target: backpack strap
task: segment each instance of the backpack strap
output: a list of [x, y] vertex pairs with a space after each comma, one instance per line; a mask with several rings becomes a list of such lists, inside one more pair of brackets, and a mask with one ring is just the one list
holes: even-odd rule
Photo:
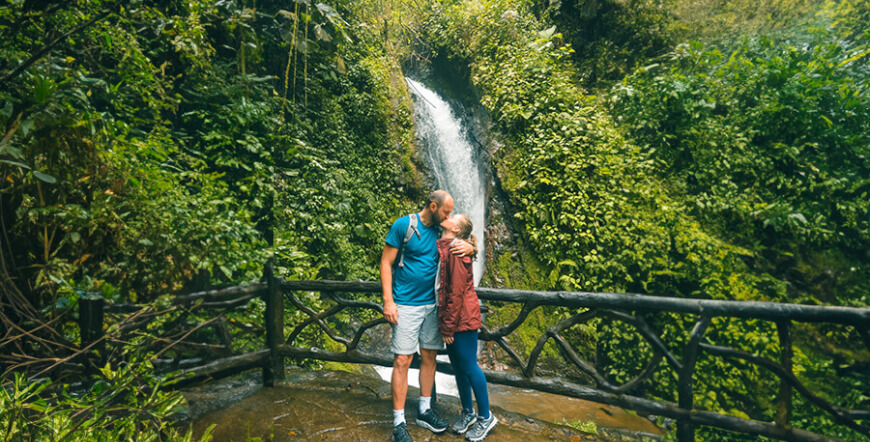
[[417, 228], [418, 218], [417, 214], [415, 213], [409, 215], [409, 225], [404, 237], [403, 242], [399, 251], [399, 256], [398, 267], [404, 267], [404, 250], [406, 245], [410, 240], [413, 235], [416, 234], [417, 238], [421, 240], [421, 236]]

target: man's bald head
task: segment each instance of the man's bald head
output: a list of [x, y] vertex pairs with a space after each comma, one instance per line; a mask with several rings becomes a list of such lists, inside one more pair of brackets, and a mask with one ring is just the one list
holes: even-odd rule
[[443, 190], [435, 190], [429, 194], [424, 210], [429, 212], [431, 215], [431, 224], [440, 225], [442, 221], [448, 217], [452, 211], [454, 206], [454, 202], [452, 196], [447, 192]]
[[448, 199], [452, 201], [452, 197], [447, 191], [441, 190], [435, 190], [429, 194], [425, 206], [428, 207], [433, 203], [435, 203], [437, 207], [441, 207]]

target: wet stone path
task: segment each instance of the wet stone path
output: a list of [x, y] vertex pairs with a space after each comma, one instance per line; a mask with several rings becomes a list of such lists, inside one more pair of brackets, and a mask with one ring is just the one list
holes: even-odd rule
[[[263, 388], [255, 377], [227, 379], [184, 392], [196, 436], [202, 435], [209, 426], [215, 425], [212, 433], [215, 441], [244, 441], [254, 438], [277, 441], [310, 440], [390, 441], [392, 420], [389, 384], [371, 374], [324, 371], [308, 371], [293, 369], [287, 371], [285, 382], [274, 388]], [[501, 422], [490, 434], [486, 441], [520, 441], [525, 442], [541, 440], [587, 441], [640, 440], [650, 438], [609, 431], [601, 431], [596, 435], [581, 432], [575, 429], [504, 410], [493, 401], [493, 411]], [[410, 433], [416, 441], [437, 441], [441, 442], [464, 441], [464, 437], [447, 432], [437, 435], [415, 425], [418, 390], [411, 387], [406, 408]], [[460, 407], [457, 397], [438, 396], [436, 409], [452, 423], [457, 417]], [[645, 420], [629, 414], [634, 419]]]

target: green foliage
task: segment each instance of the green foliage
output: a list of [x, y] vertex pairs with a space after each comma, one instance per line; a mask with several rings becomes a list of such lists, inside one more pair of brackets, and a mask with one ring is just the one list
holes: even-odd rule
[[[217, 179], [226, 172], [201, 161], [197, 144], [176, 137], [185, 127], [173, 127], [170, 120], [178, 110], [181, 96], [171, 92], [187, 65], [193, 75], [208, 67], [213, 51], [199, 18], [212, 9], [194, 2], [176, 11], [186, 19], [148, 5], [133, 3], [130, 8], [110, 15], [54, 47], [57, 53], [37, 61], [32, 68], [11, 79], [13, 87], [0, 93], [3, 111], [0, 122], [6, 129], [0, 152], [22, 165], [3, 168], [3, 217], [16, 249], [6, 251], [20, 274], [20, 288], [45, 295], [48, 303], [57, 287], [53, 282], [89, 275], [121, 287], [125, 299], [138, 299], [140, 295], [175, 289], [201, 271], [223, 281], [250, 279], [258, 275], [262, 243], [252, 225], [259, 207], [236, 197], [236, 190]], [[12, 49], [50, 44], [40, 30], [43, 25], [71, 30], [81, 18], [95, 15], [111, 6], [96, 2], [64, 8], [39, 20], [22, 19], [15, 39], [5, 46], [4, 61], [13, 65], [31, 54]], [[33, 12], [9, 9], [20, 17]], [[268, 174], [260, 173], [261, 184]], [[154, 32], [139, 32], [142, 27]]]
[[604, 86], [619, 80], [639, 64], [668, 50], [678, 34], [673, 11], [676, 0], [556, 0], [545, 2], [534, 2], [536, 15], [544, 21], [553, 23], [575, 51], [573, 57], [578, 68], [580, 81], [588, 87]]
[[597, 425], [594, 421], [585, 421], [577, 419], [573, 419], [569, 421], [563, 418], [561, 421], [554, 422], [555, 424], [560, 425], [564, 425], [585, 433], [594, 434], [598, 434]]
[[[4, 284], [14, 284], [47, 320], [70, 311], [81, 294], [96, 293], [114, 301], [148, 301], [200, 279], [218, 283], [256, 280], [265, 259], [274, 255], [280, 274], [290, 278], [374, 279], [384, 235], [392, 219], [412, 211], [425, 191], [415, 167], [410, 101], [396, 56], [416, 61], [440, 52], [469, 67], [470, 78], [505, 141], [492, 160], [521, 226], [522, 267], [503, 255], [491, 267], [492, 279], [520, 288], [642, 292], [682, 297], [867, 305], [868, 185], [867, 2], [844, 0], [819, 9], [806, 1], [722, 2], [571, 0], [541, 3], [510, 0], [455, 1], [416, 5], [375, 1], [318, 3], [84, 0], [54, 4], [7, 1], [0, 8], [0, 217], [3, 239], [0, 264]], [[106, 368], [97, 388], [74, 402], [64, 387], [17, 383], [0, 424], [19, 429], [31, 422], [38, 431], [73, 431], [98, 438], [134, 438], [137, 431], [170, 438], [165, 422], [178, 397], [161, 393], [146, 363]], [[859, 407], [867, 401], [866, 384], [856, 369], [868, 359], [851, 331], [809, 326], [800, 333], [795, 372], [842, 406]], [[732, 361], [702, 357], [696, 389], [699, 407], [768, 421], [777, 383], [768, 373], [750, 373]], [[624, 323], [601, 321], [568, 331], [586, 357], [602, 363], [609, 378], [621, 382], [637, 374], [650, 352]], [[707, 339], [775, 360], [779, 351], [771, 324], [723, 319], [712, 324]], [[693, 321], [668, 314], [645, 317], [674, 351], [682, 349]], [[541, 330], [572, 312], [538, 310], [513, 338], [529, 352]], [[794, 424], [838, 437], [852, 438], [798, 400]], [[672, 400], [676, 380], [664, 369], [638, 392]], [[577, 84], [600, 87], [630, 74], [600, 101]], [[151, 338], [178, 315], [152, 322], [136, 339]], [[261, 317], [262, 302], [229, 320], [249, 321]], [[798, 36], [796, 22], [833, 26]], [[687, 35], [709, 44], [685, 44], [649, 63]], [[65, 400], [49, 404], [38, 397], [54, 387]], [[329, 303], [308, 293], [301, 301], [320, 310]], [[492, 321], [508, 321], [512, 309], [493, 312]], [[324, 345], [313, 332], [299, 339]]]
[[[178, 289], [196, 276], [223, 283], [256, 279], [267, 256], [265, 232], [275, 229], [281, 271], [310, 274], [311, 268], [335, 278], [371, 276], [389, 218], [411, 210], [405, 195], [417, 200], [422, 190], [414, 167], [408, 163], [414, 140], [408, 105], [394, 102], [405, 89], [396, 62], [386, 56], [374, 32], [345, 20], [336, 6], [303, 4], [301, 11], [290, 12], [266, 1], [256, 9], [231, 2], [133, 3], [53, 46], [51, 56], [37, 59], [31, 68], [9, 79], [15, 87], [0, 92], [0, 123], [5, 129], [0, 148], [3, 165], [3, 217], [18, 248], [5, 251], [17, 265], [23, 290], [41, 292], [50, 305], [59, 280], [83, 280], [83, 274], [117, 285], [127, 299], [148, 299], [158, 293]], [[62, 8], [35, 21], [22, 6], [4, 6], [0, 33], [11, 38], [0, 53], [5, 67], [14, 66], [33, 55], [31, 48], [49, 44], [41, 26], [72, 30], [79, 22], [109, 11], [113, 5], [93, 1]], [[356, 38], [367, 44], [344, 50]]]
[[[289, 278], [373, 278], [390, 220], [412, 211], [424, 190], [412, 161], [414, 138], [409, 99], [397, 61], [388, 55], [379, 31], [361, 23], [350, 6], [373, 13], [389, 13], [389, 7], [373, 2], [271, 2], [151, 1], [115, 2], [87, 0], [61, 3], [5, 2], [0, 5], [0, 175], [0, 279], [22, 292], [40, 321], [54, 321], [59, 338], [79, 342], [73, 321], [79, 296], [101, 296], [111, 302], [165, 303], [167, 293], [259, 279], [266, 259], [274, 255], [279, 275]], [[181, 397], [163, 392], [153, 369], [130, 352], [114, 348], [111, 357], [129, 360], [100, 375], [100, 392], [83, 394], [72, 403], [62, 384], [46, 386], [63, 400], [38, 402], [51, 410], [44, 416], [25, 411], [1, 423], [35, 428], [26, 438], [40, 439], [54, 431], [69, 432], [75, 437], [100, 440], [181, 438], [169, 425]], [[212, 318], [176, 312], [154, 319], [129, 337], [137, 345], [151, 344], [176, 327], [192, 327]], [[242, 322], [255, 331], [262, 316], [262, 302], [254, 299], [245, 311], [226, 313], [227, 323]], [[57, 357], [53, 349], [35, 343], [26, 358]], [[190, 337], [205, 343], [219, 339], [212, 327], [203, 327]], [[262, 348], [262, 342], [256, 339], [239, 342], [236, 349]], [[171, 358], [187, 355], [180, 345], [160, 355]], [[3, 292], [0, 312], [6, 324], [9, 303]], [[305, 299], [318, 309], [323, 300]]]
[[[160, 390], [160, 382], [150, 374], [152, 368], [149, 362], [130, 359], [128, 364], [115, 368], [108, 366], [100, 369], [100, 378], [84, 390], [66, 384], [60, 385], [47, 380], [29, 381], [25, 375], [16, 373], [9, 383], [0, 388], [0, 426], [3, 430], [3, 440], [137, 440], [147, 441], [166, 440], [195, 441], [192, 428], [186, 431], [172, 426], [174, 414], [182, 410], [183, 399], [180, 392], [167, 393]], [[211, 440], [211, 427], [196, 440], [205, 441]]]
[[[362, 57], [349, 54], [345, 58], [348, 72], [340, 77], [329, 74], [309, 78], [310, 95], [318, 98], [296, 114], [297, 137], [284, 153], [280, 165], [284, 175], [279, 182], [278, 199], [278, 221], [281, 228], [281, 244], [296, 244], [311, 257], [312, 266], [320, 269], [319, 276], [338, 279], [375, 278], [383, 239], [392, 219], [415, 209], [400, 193], [416, 194], [415, 189], [404, 184], [397, 148], [409, 139], [402, 134], [411, 130], [410, 114], [396, 112], [389, 100], [395, 67], [386, 59], [372, 54]], [[320, 63], [314, 57], [311, 63]]]
[[862, 42], [866, 45], [870, 38], [870, 25], [870, 4], [864, 1], [858, 0], [840, 0], [826, 2], [824, 13], [832, 18], [833, 21], [832, 26], [838, 34], [846, 40]]
[[777, 34], [800, 38], [808, 25], [823, 25], [829, 20], [824, 17], [824, 3], [810, 0], [715, 0], [685, 1], [673, 1], [672, 8], [674, 20], [671, 26], [680, 41], [696, 40], [707, 43], [728, 46], [745, 38], [752, 38], [764, 35]]
[[[868, 230], [868, 157], [870, 106], [862, 48], [851, 48], [820, 31], [812, 46], [797, 47], [765, 39], [745, 43], [727, 56], [717, 51], [705, 51], [699, 46], [680, 46], [667, 64], [642, 68], [614, 89], [610, 104], [614, 113], [655, 166], [673, 196], [686, 202], [687, 211], [716, 234], [755, 252], [754, 268], [792, 282], [791, 301], [810, 295], [821, 301], [866, 306]], [[795, 279], [793, 269], [803, 263], [823, 263], [839, 275], [825, 287], [813, 287], [813, 270], [803, 268]]]
[[521, 245], [517, 245], [518, 250], [510, 254], [504, 253], [487, 262], [487, 270], [483, 277], [483, 281], [489, 286], [498, 287], [507, 287], [516, 289], [543, 290], [553, 284], [547, 279], [548, 273], [547, 269], [538, 262], [534, 254]]
[[[506, 141], [494, 155], [494, 165], [537, 258], [546, 266], [550, 288], [649, 293], [669, 296], [867, 305], [866, 190], [868, 131], [865, 52], [820, 30], [811, 44], [790, 45], [771, 39], [756, 39], [723, 55], [685, 44], [656, 64], [639, 69], [599, 102], [578, 87], [570, 49], [559, 45], [557, 30], [534, 19], [522, 2], [495, 0], [484, 2], [436, 3], [424, 27], [437, 49], [470, 64], [471, 78]], [[705, 356], [698, 361], [697, 407], [768, 421], [779, 381], [769, 373], [751, 373], [733, 361]], [[596, 361], [614, 382], [623, 382], [638, 374], [652, 354], [630, 325], [601, 320], [596, 338], [585, 343], [597, 346]], [[715, 320], [706, 337], [713, 344], [743, 349], [776, 361], [778, 355], [776, 331], [768, 322]], [[672, 315], [649, 315], [646, 320], [677, 355], [682, 352], [695, 319]], [[650, 385], [640, 386], [639, 393], [675, 401], [676, 376], [663, 367]], [[861, 407], [841, 394], [860, 382], [857, 377], [837, 384], [823, 395], [843, 406]], [[810, 430], [829, 433], [831, 425], [800, 418]], [[796, 371], [802, 372], [810, 365], [799, 350], [795, 358]], [[851, 352], [840, 364], [860, 364], [864, 354]], [[820, 278], [824, 272], [835, 275], [835, 280]], [[839, 343], [848, 339], [833, 332]], [[804, 408], [795, 415], [811, 416]]]
[[[482, 100], [511, 142], [499, 150], [494, 158], [497, 171], [517, 210], [536, 256], [549, 267], [551, 287], [622, 291], [627, 290], [649, 291], [650, 283], [669, 290], [676, 288], [689, 295], [699, 296], [701, 287], [693, 281], [702, 270], [698, 266], [717, 267], [719, 272], [741, 267], [737, 257], [747, 252], [725, 244], [701, 230], [693, 221], [682, 214], [681, 202], [670, 200], [655, 176], [652, 162], [640, 155], [640, 148], [624, 140], [609, 117], [573, 83], [567, 48], [554, 46], [551, 41], [558, 36], [550, 29], [535, 31], [535, 25], [525, 14], [514, 15], [509, 2], [489, 2], [479, 6], [459, 4], [448, 10], [435, 12], [427, 29], [435, 34], [430, 38], [460, 56], [471, 58], [472, 78], [483, 93]], [[690, 266], [682, 258], [694, 262]]]

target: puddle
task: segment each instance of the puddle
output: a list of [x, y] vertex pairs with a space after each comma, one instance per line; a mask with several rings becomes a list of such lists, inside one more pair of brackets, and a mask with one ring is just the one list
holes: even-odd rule
[[532, 390], [528, 390], [507, 386], [490, 384], [489, 390], [491, 403], [497, 405], [506, 410], [540, 420], [549, 422], [578, 421], [595, 423], [598, 429], [606, 429], [652, 435], [662, 435], [662, 431], [647, 419], [638, 416], [627, 412], [621, 408], [589, 401]]

